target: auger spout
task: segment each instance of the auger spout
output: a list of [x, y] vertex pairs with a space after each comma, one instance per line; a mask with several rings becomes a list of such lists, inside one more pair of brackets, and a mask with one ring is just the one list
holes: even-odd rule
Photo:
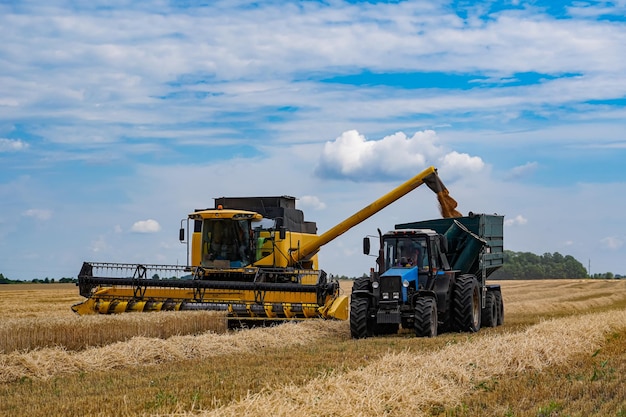
[[295, 263], [299, 262], [316, 253], [321, 247], [391, 204], [423, 184], [426, 184], [431, 190], [437, 194], [440, 203], [440, 207], [443, 217], [457, 217], [462, 215], [455, 211], [456, 203], [448, 194], [448, 191], [438, 176], [436, 168], [431, 166], [426, 169], [346, 219], [319, 236], [319, 237], [305, 244], [298, 250], [294, 251], [292, 255]]

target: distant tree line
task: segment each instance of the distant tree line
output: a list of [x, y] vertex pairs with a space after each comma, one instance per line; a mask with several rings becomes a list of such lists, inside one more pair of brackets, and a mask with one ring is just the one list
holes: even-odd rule
[[[613, 274], [612, 272], [596, 273], [589, 276], [588, 272], [583, 264], [570, 255], [563, 255], [558, 252], [550, 253], [546, 253], [539, 255], [528, 252], [517, 252], [506, 250], [504, 252], [504, 265], [490, 276], [490, 279], [501, 280], [522, 280], [545, 279], [583, 278], [602, 279], [626, 278], [618, 274]], [[338, 279], [356, 279], [356, 277], [349, 277], [343, 275], [334, 277]]]
[[44, 284], [53, 283], [76, 283], [78, 279], [74, 278], [69, 278], [65, 277], [57, 280], [53, 278], [49, 278], [47, 277], [43, 279], [33, 279], [28, 281], [16, 280], [12, 280], [6, 277], [0, 272], [0, 284], [6, 284], [29, 283], [46, 283]]
[[528, 252], [517, 252], [506, 250], [504, 252], [504, 265], [489, 277], [493, 279], [508, 280], [556, 279], [563, 278], [589, 278], [588, 274], [583, 264], [570, 255], [563, 255], [557, 252], [538, 255]]

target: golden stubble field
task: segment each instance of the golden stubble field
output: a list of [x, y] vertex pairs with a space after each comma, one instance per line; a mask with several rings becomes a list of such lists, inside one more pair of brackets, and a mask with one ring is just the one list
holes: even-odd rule
[[[136, 416], [141, 415], [236, 416], [626, 416], [626, 280], [501, 281], [505, 303], [505, 326], [486, 329], [474, 334], [450, 333], [431, 339], [417, 339], [407, 332], [394, 336], [352, 341], [347, 322], [316, 320], [267, 328], [227, 331], [223, 317], [217, 313], [187, 312], [134, 313], [112, 316], [79, 317], [70, 312], [70, 306], [81, 299], [74, 284], [0, 285], [0, 416]], [[342, 288], [349, 293], [351, 283], [342, 281]]]

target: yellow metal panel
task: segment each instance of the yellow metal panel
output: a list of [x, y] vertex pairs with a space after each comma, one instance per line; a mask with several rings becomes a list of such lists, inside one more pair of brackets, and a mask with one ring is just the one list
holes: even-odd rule
[[338, 296], [333, 302], [331, 306], [328, 311], [328, 318], [334, 318], [340, 320], [347, 320], [349, 316], [349, 312], [348, 308], [349, 304], [349, 300], [348, 296]]

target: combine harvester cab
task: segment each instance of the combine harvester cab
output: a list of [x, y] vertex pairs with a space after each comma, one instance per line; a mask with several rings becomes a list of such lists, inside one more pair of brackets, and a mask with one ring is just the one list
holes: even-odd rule
[[[467, 216], [421, 221], [396, 225], [394, 230], [384, 234], [379, 231], [380, 248], [377, 260], [377, 270], [372, 270], [371, 275], [354, 281], [351, 299], [350, 324], [352, 338], [358, 338], [397, 333], [400, 327], [413, 330], [418, 337], [432, 337], [443, 331], [477, 331], [482, 327], [491, 327], [503, 324], [504, 308], [500, 286], [486, 283], [487, 277], [503, 265], [503, 216], [471, 213]], [[364, 253], [369, 255], [370, 241], [367, 236], [364, 240]]]
[[182, 310], [212, 310], [225, 312], [231, 323], [239, 321], [265, 324], [269, 322], [315, 318], [348, 319], [349, 298], [341, 293], [338, 281], [329, 278], [323, 270], [319, 269], [317, 253], [321, 247], [425, 182], [438, 196], [446, 191], [440, 181], [434, 168], [430, 167], [329, 230], [318, 237], [316, 223], [305, 221], [302, 211], [295, 208], [295, 198], [290, 196], [268, 197], [223, 197], [215, 199], [215, 208], [195, 211], [181, 222], [180, 240], [187, 244], [188, 266], [150, 265], [84, 262], [78, 277], [79, 292], [86, 300], [73, 306], [72, 310], [81, 315], [99, 313], [104, 314], [137, 311]]

